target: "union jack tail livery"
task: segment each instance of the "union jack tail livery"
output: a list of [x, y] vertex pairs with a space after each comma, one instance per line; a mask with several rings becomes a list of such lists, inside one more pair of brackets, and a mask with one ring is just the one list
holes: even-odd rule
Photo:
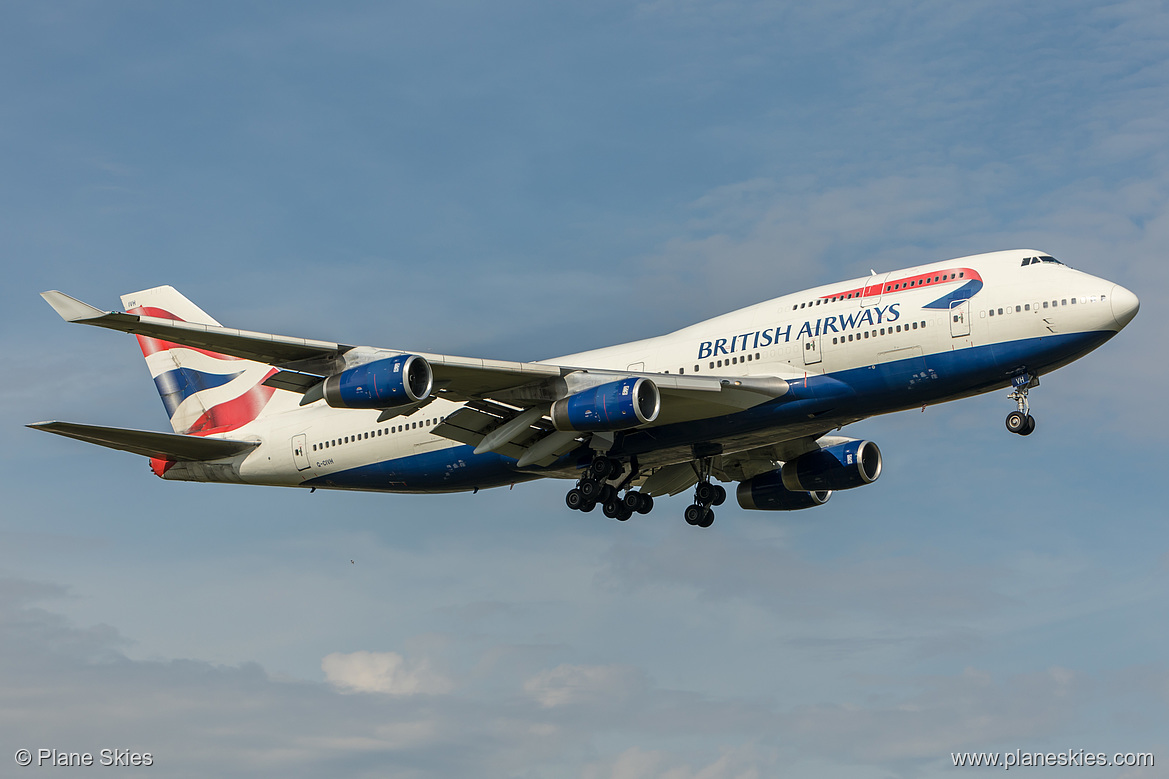
[[[234, 431], [254, 421], [262, 415], [276, 389], [261, 384], [277, 370], [268, 365], [138, 334], [137, 339], [175, 432], [203, 436]], [[121, 296], [127, 313], [219, 327], [219, 323], [171, 286], [162, 286]]]

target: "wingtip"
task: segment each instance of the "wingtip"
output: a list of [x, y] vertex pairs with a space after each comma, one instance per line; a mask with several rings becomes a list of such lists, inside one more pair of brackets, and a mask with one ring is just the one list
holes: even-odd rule
[[101, 317], [107, 313], [57, 290], [51, 290], [40, 293], [42, 297], [65, 321], [72, 322], [82, 321]]

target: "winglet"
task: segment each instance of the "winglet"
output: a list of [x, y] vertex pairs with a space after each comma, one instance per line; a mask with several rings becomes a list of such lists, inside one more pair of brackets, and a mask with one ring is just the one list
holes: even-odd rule
[[57, 290], [51, 290], [41, 293], [42, 298], [67, 322], [76, 322], [99, 318], [108, 313], [65, 294]]

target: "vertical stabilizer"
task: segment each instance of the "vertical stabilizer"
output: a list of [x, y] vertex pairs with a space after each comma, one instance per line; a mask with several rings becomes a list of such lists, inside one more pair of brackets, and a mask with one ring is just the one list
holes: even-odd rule
[[[264, 364], [144, 336], [137, 337], [149, 369], [176, 433], [204, 435], [235, 430], [257, 419], [265, 409], [275, 390], [261, 383], [277, 369]], [[171, 286], [162, 286], [121, 296], [126, 313], [218, 326], [220, 324]]]

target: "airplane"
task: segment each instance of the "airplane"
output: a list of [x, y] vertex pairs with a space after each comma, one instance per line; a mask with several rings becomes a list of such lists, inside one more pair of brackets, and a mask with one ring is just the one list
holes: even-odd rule
[[684, 516], [689, 525], [709, 528], [731, 482], [741, 509], [787, 511], [823, 506], [834, 492], [871, 484], [882, 474], [882, 451], [871, 441], [837, 435], [842, 428], [868, 417], [937, 404], [1009, 387], [1015, 407], [1005, 418], [1008, 431], [1025, 436], [1036, 430], [1028, 395], [1044, 376], [1098, 348], [1125, 327], [1139, 311], [1139, 298], [1122, 286], [1071, 268], [1045, 252], [1027, 249], [973, 255], [824, 285], [743, 308], [665, 335], [547, 360], [514, 362], [342, 344], [226, 328], [169, 285], [124, 295], [122, 312], [103, 311], [55, 290], [41, 294], [64, 320], [135, 334], [175, 432], [167, 433], [48, 421], [29, 427], [149, 457], [151, 471], [162, 479], [408, 493], [476, 491], [545, 477], [575, 481], [565, 498], [567, 507], [624, 521], [653, 509], [654, 499], [695, 489]]

